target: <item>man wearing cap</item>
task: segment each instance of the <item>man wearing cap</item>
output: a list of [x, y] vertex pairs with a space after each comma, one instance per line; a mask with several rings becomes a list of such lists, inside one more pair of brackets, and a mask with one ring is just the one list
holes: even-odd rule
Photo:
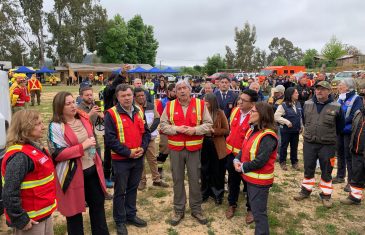
[[232, 91], [238, 96], [241, 91], [241, 90], [238, 84], [238, 80], [237, 78], [233, 78], [231, 82], [230, 89], [228, 89]]
[[280, 104], [281, 105], [284, 99], [284, 97], [285, 87], [282, 85], [278, 85], [273, 89], [273, 96], [269, 98], [268, 103], [273, 105], [274, 113]]
[[350, 182], [350, 191], [348, 197], [341, 200], [340, 199], [341, 203], [348, 205], [360, 205], [363, 196], [363, 192], [362, 192], [365, 187], [365, 120], [365, 82], [363, 82], [358, 85], [359, 91], [359, 96], [362, 98], [363, 106], [361, 109], [356, 111], [354, 115], [354, 119], [352, 121], [352, 128], [350, 144], [350, 150], [352, 157], [352, 178]]
[[303, 148], [304, 168], [304, 178], [301, 185], [301, 191], [294, 198], [296, 201], [300, 201], [309, 197], [315, 184], [315, 172], [317, 160], [319, 160], [321, 172], [321, 178], [319, 183], [319, 187], [321, 191], [320, 195], [323, 205], [328, 208], [332, 207], [331, 195], [333, 191], [331, 174], [335, 163], [335, 155], [337, 135], [343, 126], [342, 113], [340, 104], [335, 101], [331, 95], [331, 87], [329, 83], [325, 81], [321, 81], [315, 87], [315, 94], [312, 99], [305, 102], [304, 109], [304, 132], [303, 136], [304, 140]]
[[10, 99], [11, 103], [12, 110], [13, 114], [18, 111], [21, 110], [26, 109], [26, 103], [30, 101], [30, 98], [28, 94], [26, 86], [26, 82], [25, 78], [21, 78], [17, 79], [17, 86], [12, 90]]
[[200, 84], [200, 79], [196, 78], [195, 77], [192, 81], [192, 90], [191, 94], [193, 98], [199, 98], [197, 97], [201, 96], [203, 89]]

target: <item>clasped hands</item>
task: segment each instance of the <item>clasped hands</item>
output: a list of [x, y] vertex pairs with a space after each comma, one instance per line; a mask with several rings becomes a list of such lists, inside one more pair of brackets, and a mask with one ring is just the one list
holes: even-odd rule
[[240, 162], [234, 162], [233, 164], [236, 171], [238, 172], [242, 172], [242, 163]]
[[179, 133], [185, 134], [190, 136], [195, 135], [196, 131], [195, 127], [192, 127], [183, 125], [181, 126], [176, 126], [176, 131]]
[[134, 158], [135, 159], [139, 158], [143, 156], [144, 152], [143, 148], [139, 147], [138, 148], [132, 149], [131, 150], [130, 158]]

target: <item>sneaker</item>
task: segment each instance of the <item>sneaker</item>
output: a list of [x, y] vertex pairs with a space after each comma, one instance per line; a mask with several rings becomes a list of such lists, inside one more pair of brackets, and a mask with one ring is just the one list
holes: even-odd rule
[[253, 212], [249, 211], [248, 212], [245, 219], [246, 224], [248, 225], [254, 222], [254, 218], [252, 213]]
[[281, 162], [283, 163], [280, 163], [280, 166], [282, 170], [287, 171], [288, 170], [285, 162]]
[[117, 235], [128, 235], [128, 231], [126, 225], [124, 224], [118, 224], [120, 225], [116, 225]]
[[336, 184], [343, 183], [346, 181], [344, 180], [346, 179], [342, 178], [335, 177], [334, 179], [333, 177], [332, 184]]
[[351, 192], [351, 189], [349, 184], [347, 184], [344, 189], [345, 192]]
[[322, 200], [323, 206], [327, 208], [331, 208], [333, 205], [333, 203], [331, 199], [329, 198], [330, 199], [325, 199], [323, 198]]
[[114, 184], [113, 181], [112, 181], [109, 179], [105, 179], [106, 187], [109, 188], [113, 188]]
[[340, 200], [341, 203], [345, 205], [360, 205], [361, 203], [361, 201], [355, 201], [350, 198], [351, 197], [347, 197], [345, 198]]
[[190, 214], [195, 218], [196, 218], [196, 219], [200, 224], [204, 225], [208, 223], [208, 221], [206, 217], [200, 212], [198, 213], [194, 213]]
[[158, 181], [160, 182], [153, 182], [153, 186], [155, 186], [164, 188], [168, 188], [169, 186], [170, 185], [162, 181]]
[[309, 195], [305, 195], [304, 193], [300, 192], [295, 196], [294, 195], [294, 200], [299, 201], [301, 201], [307, 198], [309, 198]]
[[178, 225], [184, 217], [184, 213], [180, 213], [174, 212], [174, 214], [171, 219], [170, 222], [171, 225], [174, 226]]
[[145, 227], [147, 226], [147, 222], [140, 218], [136, 216], [135, 217], [131, 219], [127, 219], [127, 223], [133, 225], [137, 227]]
[[146, 187], [146, 183], [144, 182], [140, 182], [138, 188], [139, 191], [143, 191]]
[[229, 206], [226, 211], [225, 214], [227, 219], [230, 219], [234, 217], [234, 215], [236, 208], [235, 206]]

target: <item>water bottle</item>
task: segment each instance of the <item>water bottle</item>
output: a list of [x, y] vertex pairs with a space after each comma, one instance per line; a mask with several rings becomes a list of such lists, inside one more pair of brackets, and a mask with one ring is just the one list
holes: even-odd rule
[[90, 147], [88, 151], [89, 157], [90, 159], [94, 159], [96, 153], [96, 149], [93, 145], [92, 147]]

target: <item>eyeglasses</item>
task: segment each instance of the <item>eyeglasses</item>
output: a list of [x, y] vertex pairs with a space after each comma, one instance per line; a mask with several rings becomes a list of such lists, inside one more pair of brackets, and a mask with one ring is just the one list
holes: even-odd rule
[[238, 99], [243, 102], [249, 102], [247, 103], [252, 102], [241, 98]]

